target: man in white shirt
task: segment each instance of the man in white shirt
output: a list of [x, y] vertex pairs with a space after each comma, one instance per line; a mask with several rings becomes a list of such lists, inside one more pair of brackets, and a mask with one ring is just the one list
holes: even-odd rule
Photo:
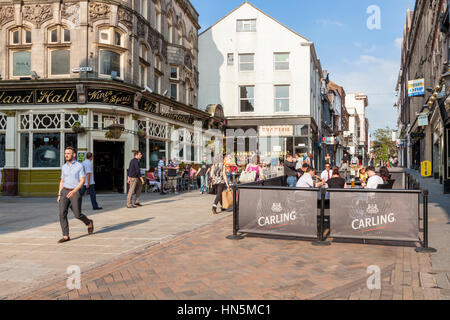
[[332, 172], [330, 163], [326, 162], [328, 163], [325, 163], [325, 169], [321, 174], [321, 179], [326, 182], [332, 177]]
[[86, 176], [85, 184], [81, 190], [81, 194], [84, 195], [86, 191], [87, 190], [90, 195], [91, 202], [92, 204], [93, 210], [101, 210], [102, 208], [98, 206], [96, 199], [95, 184], [93, 168], [92, 159], [93, 161], [93, 155], [90, 151], [86, 155], [86, 160], [82, 162]]
[[379, 184], [384, 184], [384, 183], [383, 179], [379, 176], [376, 175], [375, 169], [373, 166], [369, 166], [366, 170], [369, 177], [367, 184], [368, 185], [362, 185], [367, 189], [377, 189]]
[[354, 156], [351, 158], [351, 163], [352, 167], [354, 166], [358, 166], [359, 164], [359, 159], [356, 155], [352, 155]]
[[[306, 169], [306, 171], [298, 181], [296, 187], [299, 188], [314, 188], [314, 183], [312, 179], [313, 176], [315, 176], [315, 170], [314, 168], [308, 167], [308, 169]], [[325, 184], [325, 182], [321, 181], [321, 182], [316, 184], [317, 189], [318, 188]]]

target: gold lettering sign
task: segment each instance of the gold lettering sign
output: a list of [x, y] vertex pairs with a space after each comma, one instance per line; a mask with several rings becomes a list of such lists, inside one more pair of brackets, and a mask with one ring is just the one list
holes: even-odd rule
[[72, 103], [76, 102], [76, 97], [77, 97], [75, 89], [57, 89], [55, 90], [37, 90], [36, 103], [39, 104]]
[[34, 102], [34, 93], [36, 93], [32, 90], [24, 90], [22, 91], [0, 91], [0, 105], [19, 104], [33, 104]]
[[88, 89], [88, 102], [101, 103], [117, 105], [132, 107], [133, 103], [133, 94], [128, 93], [114, 90], [100, 89]]

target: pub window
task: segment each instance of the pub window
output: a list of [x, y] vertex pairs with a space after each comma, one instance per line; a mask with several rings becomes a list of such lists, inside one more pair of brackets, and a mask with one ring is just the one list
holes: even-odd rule
[[54, 50], [50, 51], [50, 57], [51, 61], [50, 66], [51, 70], [50, 71], [51, 75], [65, 75], [70, 74], [70, 51], [68, 50]]
[[142, 157], [139, 163], [141, 169], [146, 169], [147, 167], [146, 163], [147, 147], [147, 139], [145, 138], [139, 138], [139, 151], [143, 152], [142, 153]]
[[31, 72], [31, 52], [29, 51], [14, 51], [16, 52], [12, 52], [12, 68], [13, 74], [12, 72], [13, 77], [29, 76]]
[[240, 112], [254, 112], [254, 86], [240, 86], [239, 89], [240, 108]]
[[274, 90], [275, 92], [275, 112], [289, 112], [289, 100], [290, 86], [286, 85], [277, 85]]
[[117, 77], [121, 78], [121, 55], [118, 53], [114, 51], [109, 50], [105, 50], [101, 49], [100, 52], [99, 56], [100, 72], [101, 75], [111, 76], [111, 74], [114, 70], [117, 74]]
[[27, 133], [21, 133], [20, 138], [20, 166], [23, 168], [28, 168], [29, 166], [29, 134]]
[[[5, 165], [5, 144], [6, 146], [5, 139], [5, 134], [0, 134], [0, 168], [3, 168]], [[1, 184], [1, 180], [0, 182]]]
[[76, 133], [65, 133], [65, 148], [70, 147], [72, 147], [76, 149], [78, 148], [78, 134]]
[[56, 168], [60, 166], [60, 133], [33, 133], [33, 168]]

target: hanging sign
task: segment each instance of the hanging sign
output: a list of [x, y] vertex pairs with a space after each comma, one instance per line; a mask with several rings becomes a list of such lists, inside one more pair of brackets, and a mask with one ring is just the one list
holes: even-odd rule
[[425, 94], [425, 90], [424, 79], [416, 79], [418, 80], [414, 80], [408, 81], [408, 96], [411, 97], [418, 96], [422, 96]]

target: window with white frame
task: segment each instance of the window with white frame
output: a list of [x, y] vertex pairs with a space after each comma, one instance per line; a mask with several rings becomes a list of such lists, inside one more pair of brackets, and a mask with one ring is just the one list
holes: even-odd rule
[[182, 46], [183, 44], [183, 39], [182, 24], [180, 23], [179, 22], [177, 30], [178, 36], [178, 45]]
[[239, 71], [254, 71], [254, 54], [239, 54]]
[[121, 31], [120, 32], [117, 28], [111, 27], [105, 27], [99, 29], [99, 43], [103, 44], [116, 45], [114, 46], [124, 47], [124, 37]]
[[100, 67], [99, 70], [100, 75], [111, 76], [114, 71], [119, 79], [120, 78], [121, 78], [122, 73], [121, 72], [122, 67], [121, 58], [121, 54], [115, 51], [103, 49], [100, 49], [99, 53], [99, 63]]
[[9, 32], [10, 37], [9, 40], [9, 44], [12, 45], [23, 45], [32, 44], [32, 35], [31, 30], [28, 29], [23, 27], [19, 27], [14, 29]]
[[11, 56], [11, 65], [12, 77], [17, 77], [30, 76], [31, 72], [31, 50], [22, 50], [18, 51], [12, 51], [10, 52]]
[[141, 0], [140, 13], [146, 20], [148, 16], [148, 0]]
[[178, 83], [170, 82], [170, 97], [175, 100], [178, 100]]
[[170, 79], [173, 80], [178, 80], [179, 78], [179, 67], [175, 66], [171, 66], [170, 71]]
[[148, 85], [148, 66], [150, 65], [148, 62], [148, 49], [144, 44], [140, 44], [140, 48], [139, 53], [140, 51], [139, 68], [139, 72], [140, 86], [143, 87]]
[[56, 26], [48, 29], [47, 42], [51, 44], [62, 43], [70, 43], [71, 41], [71, 37], [70, 30], [66, 28], [60, 26]]
[[161, 72], [162, 71], [162, 67], [161, 60], [159, 56], [155, 55], [154, 58], [154, 68]]
[[172, 13], [173, 12], [169, 11], [168, 16], [168, 41], [169, 43], [173, 43], [173, 22]]
[[274, 69], [277, 70], [289, 70], [290, 65], [289, 64], [289, 58], [290, 54], [288, 53], [274, 53]]
[[70, 73], [70, 50], [60, 49], [55, 49], [53, 50], [49, 50], [49, 56], [50, 64], [49, 62], [50, 74], [53, 75], [69, 75]]
[[156, 93], [160, 94], [160, 76], [158, 76], [155, 72], [154, 77], [154, 86], [153, 91]]
[[254, 112], [254, 105], [255, 107], [254, 98], [254, 91], [255, 87], [253, 86], [240, 86], [239, 89], [240, 110], [240, 112]]
[[241, 20], [237, 20], [237, 32], [256, 32], [256, 19], [243, 19]]
[[275, 105], [275, 112], [289, 112], [289, 104], [290, 98], [289, 100], [290, 90], [290, 86], [288, 85], [277, 85], [274, 87]]
[[[123, 78], [124, 58], [124, 35], [117, 28], [111, 27], [105, 27], [99, 29], [99, 52], [98, 56], [99, 62], [99, 76], [106, 76], [111, 77], [114, 73], [117, 78]], [[110, 46], [102, 46], [102, 44], [108, 45]]]
[[161, 9], [161, 5], [160, 0], [157, 0], [155, 4], [155, 11], [156, 21], [155, 19], [156, 26], [155, 24], [156, 29], [160, 34], [161, 32], [162, 28], [162, 13], [161, 15], [162, 10]]

